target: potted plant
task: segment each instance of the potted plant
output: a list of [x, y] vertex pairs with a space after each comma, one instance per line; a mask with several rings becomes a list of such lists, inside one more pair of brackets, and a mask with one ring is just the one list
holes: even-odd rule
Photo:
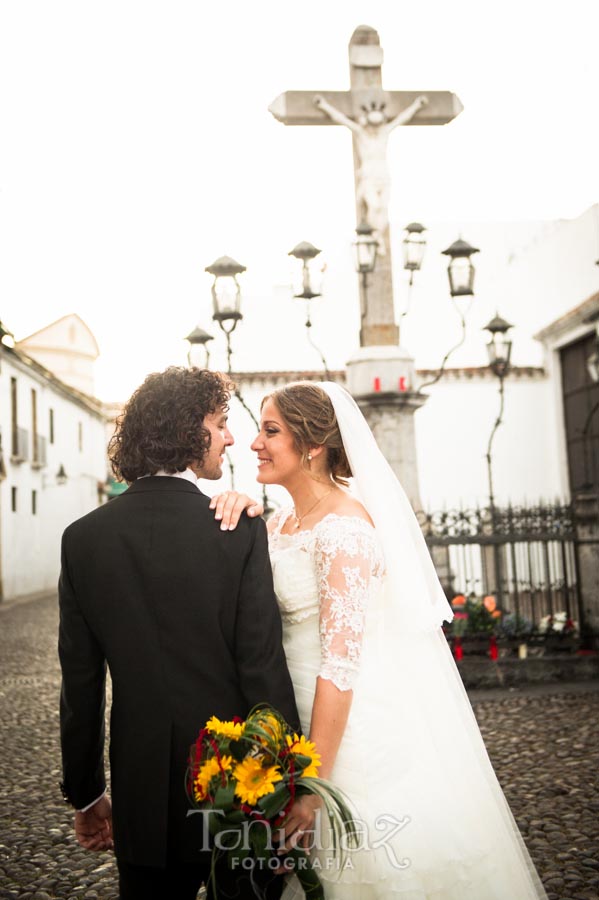
[[528, 651], [528, 643], [534, 631], [534, 625], [532, 621], [515, 613], [511, 612], [506, 614], [501, 621], [499, 632], [500, 640], [500, 644], [508, 654], [517, 654], [522, 659], [526, 658]]
[[538, 633], [544, 636], [544, 653], [574, 652], [577, 648], [578, 640], [578, 631], [576, 623], [569, 617], [566, 611], [560, 611], [543, 617], [539, 622]]

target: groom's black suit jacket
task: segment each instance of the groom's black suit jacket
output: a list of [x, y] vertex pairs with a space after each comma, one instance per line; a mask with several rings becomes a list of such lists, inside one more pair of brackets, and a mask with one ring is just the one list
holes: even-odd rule
[[281, 621], [273, 590], [264, 521], [242, 517], [236, 530], [222, 533], [206, 496], [187, 480], [173, 477], [150, 477], [136, 481], [125, 493], [70, 525], [63, 535], [61, 573], [59, 651], [63, 673], [61, 711], [64, 793], [76, 808], [83, 808], [101, 794], [105, 786], [103, 762], [105, 666], [109, 666], [113, 688], [110, 728], [110, 758], [115, 850], [119, 858], [138, 865], [165, 865], [167, 847], [183, 860], [203, 862], [198, 855], [202, 816], [186, 817], [185, 771], [190, 746], [211, 714], [223, 719], [246, 715], [254, 704], [268, 700], [297, 728], [298, 716], [281, 640]]

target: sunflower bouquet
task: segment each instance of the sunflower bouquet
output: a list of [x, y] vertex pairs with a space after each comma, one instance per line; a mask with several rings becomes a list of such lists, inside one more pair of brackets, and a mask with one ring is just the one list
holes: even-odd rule
[[[212, 877], [215, 878], [215, 861], [225, 854], [230, 867], [250, 868], [257, 864], [262, 868], [275, 869], [283, 859], [276, 853], [283, 841], [279, 836], [294, 801], [302, 795], [311, 794], [319, 797], [330, 826], [332, 849], [335, 854], [356, 844], [356, 826], [346, 802], [340, 792], [318, 776], [320, 757], [313, 742], [292, 732], [282, 716], [269, 705], [258, 705], [252, 710], [245, 720], [220, 721], [215, 715], [205, 725], [191, 749], [186, 779], [187, 792], [192, 809], [189, 814], [199, 810], [204, 815], [212, 845]], [[314, 900], [324, 898], [323, 888], [312, 861], [304, 849], [296, 847], [285, 852], [284, 867], [296, 873], [307, 898]]]

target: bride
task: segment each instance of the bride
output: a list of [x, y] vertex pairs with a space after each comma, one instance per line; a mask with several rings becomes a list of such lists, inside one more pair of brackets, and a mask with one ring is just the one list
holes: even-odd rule
[[[285, 650], [304, 732], [315, 742], [323, 760], [319, 774], [342, 789], [359, 819], [359, 844], [342, 863], [317, 847], [312, 853], [329, 900], [527, 900], [546, 896], [491, 766], [471, 708], [441, 628], [452, 616], [410, 504], [352, 397], [337, 384], [300, 382], [275, 391], [263, 400], [260, 431], [252, 446], [258, 457], [258, 482], [285, 486], [294, 505], [275, 513], [268, 524], [274, 583], [282, 614]], [[304, 797], [293, 806], [286, 825], [287, 840], [310, 846], [308, 838], [317, 834], [315, 799]], [[284, 889], [284, 900], [304, 897], [294, 875]]]

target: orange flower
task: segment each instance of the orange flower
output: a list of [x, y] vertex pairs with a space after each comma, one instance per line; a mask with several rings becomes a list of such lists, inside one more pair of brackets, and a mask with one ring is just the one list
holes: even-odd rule
[[501, 611], [496, 609], [491, 613], [492, 617], [493, 618], [497, 619], [497, 618], [501, 617], [502, 613]]
[[496, 601], [494, 596], [489, 595], [484, 597], [483, 601], [483, 605], [484, 605], [488, 612], [492, 613], [496, 608]]
[[460, 594], [461, 595], [457, 595], [452, 599], [451, 604], [453, 606], [458, 606], [465, 605], [466, 601], [466, 599], [464, 595]]

